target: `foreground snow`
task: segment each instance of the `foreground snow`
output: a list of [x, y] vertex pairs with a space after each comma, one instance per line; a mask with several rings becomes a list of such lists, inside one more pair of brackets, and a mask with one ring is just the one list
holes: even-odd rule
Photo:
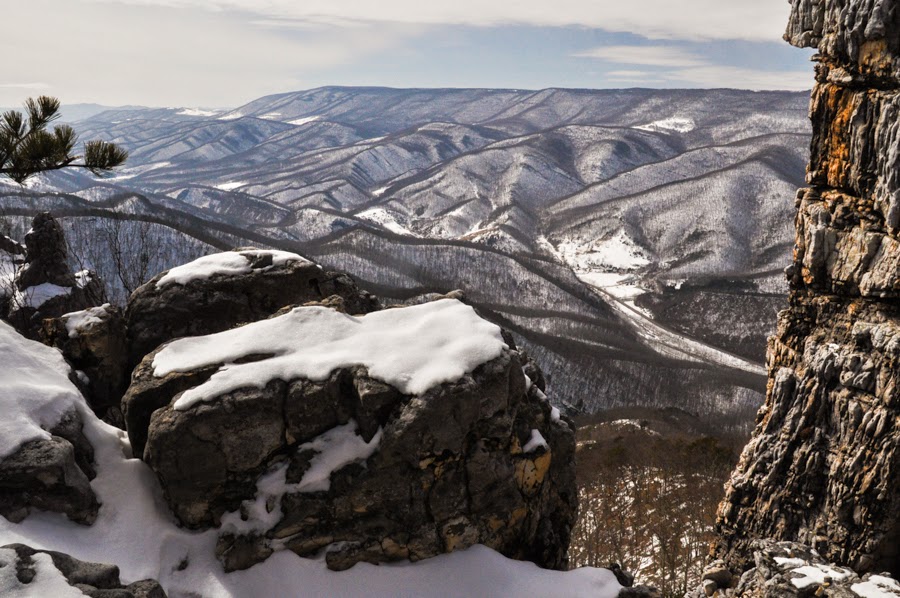
[[[46, 436], [37, 424], [49, 425], [69, 407], [78, 411], [85, 423], [84, 433], [95, 449], [98, 476], [90, 483], [102, 505], [95, 525], [89, 527], [76, 524], [57, 514], [35, 513], [18, 525], [0, 517], [0, 545], [21, 542], [36, 548], [58, 550], [87, 561], [117, 564], [126, 583], [145, 578], [157, 578], [172, 598], [195, 596], [207, 598], [263, 596], [471, 597], [494, 596], [538, 597], [555, 596], [614, 598], [620, 588], [611, 572], [603, 569], [582, 569], [566, 573], [543, 570], [531, 563], [510, 560], [482, 545], [421, 562], [375, 566], [362, 563], [340, 574], [327, 569], [324, 559], [303, 559], [288, 551], [278, 552], [264, 562], [245, 571], [226, 573], [213, 555], [218, 531], [191, 532], [178, 527], [164, 502], [156, 478], [143, 462], [130, 458], [131, 450], [125, 433], [98, 420], [67, 377], [69, 369], [56, 350], [22, 338], [7, 325], [0, 322], [0, 406], [5, 414], [0, 432], [0, 441], [8, 452], [30, 437]], [[37, 579], [27, 595], [67, 596], [57, 575], [38, 558]], [[3, 584], [9, 580], [0, 575], [0, 594], [6, 595]], [[0, 562], [11, 555], [0, 552]], [[31, 432], [19, 434], [18, 427]]]
[[59, 352], [39, 343], [27, 341], [5, 322], [0, 321], [0, 412], [0, 459], [10, 456], [21, 445], [31, 440], [50, 439], [50, 434], [45, 430], [54, 428], [75, 403], [83, 403], [81, 395], [68, 378], [69, 369]]

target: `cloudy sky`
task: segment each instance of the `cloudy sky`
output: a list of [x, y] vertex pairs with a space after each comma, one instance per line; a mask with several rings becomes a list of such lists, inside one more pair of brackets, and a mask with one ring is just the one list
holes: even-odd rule
[[43, 93], [59, 96], [64, 103], [93, 102], [111, 105], [135, 104], [156, 106], [233, 107], [263, 95], [330, 85], [378, 85], [398, 87], [616, 88], [621, 87], [737, 87], [751, 89], [806, 89], [811, 80], [810, 52], [793, 49], [781, 40], [790, 5], [785, 0], [16, 0], [4, 9], [5, 30], [0, 37], [0, 52], [8, 58], [0, 69], [0, 106], [16, 106], [26, 97]]

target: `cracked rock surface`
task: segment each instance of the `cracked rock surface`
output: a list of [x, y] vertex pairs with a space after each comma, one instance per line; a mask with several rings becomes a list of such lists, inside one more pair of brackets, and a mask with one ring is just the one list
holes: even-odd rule
[[[277, 379], [260, 388], [242, 388], [178, 411], [174, 405], [181, 393], [204, 383], [220, 366], [154, 377], [152, 353], [137, 367], [125, 402], [126, 414], [142, 408], [143, 432], [129, 424], [129, 434], [160, 481], [170, 507], [183, 525], [198, 529], [222, 526], [216, 552], [228, 570], [248, 568], [281, 548], [307, 557], [324, 550], [329, 568], [342, 570], [357, 563], [423, 559], [482, 543], [512, 558], [532, 561], [546, 568], [564, 569], [570, 533], [577, 505], [574, 462], [574, 428], [547, 401], [538, 367], [513, 346], [456, 381], [439, 384], [419, 395], [408, 395], [373, 377], [361, 366], [338, 368], [325, 380]], [[312, 472], [333, 446], [346, 442], [363, 452], [332, 464], [324, 475]]]
[[769, 381], [766, 402], [759, 413], [756, 430], [727, 486], [725, 499], [719, 508], [717, 554], [738, 572], [754, 564], [754, 541], [765, 538], [806, 543], [826, 560], [863, 573], [884, 571], [900, 575], [900, 231], [900, 27], [900, 6], [893, 0], [794, 0], [786, 39], [799, 46], [819, 47], [818, 64], [810, 111], [814, 133], [807, 181], [813, 186], [798, 193], [794, 263], [787, 271], [791, 285], [789, 308], [780, 314], [778, 329], [768, 346]]

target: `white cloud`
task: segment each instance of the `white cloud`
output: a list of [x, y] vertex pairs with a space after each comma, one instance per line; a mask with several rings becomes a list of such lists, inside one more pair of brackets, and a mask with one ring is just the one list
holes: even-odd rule
[[572, 54], [576, 57], [597, 59], [612, 63], [664, 67], [699, 67], [708, 64], [708, 62], [692, 53], [676, 47], [668, 46], [639, 46], [617, 45], [600, 47]]
[[638, 46], [616, 45], [600, 47], [576, 53], [575, 57], [595, 59], [612, 64], [638, 65], [658, 69], [653, 71], [633, 69], [610, 70], [604, 74], [606, 80], [615, 83], [636, 83], [647, 85], [663, 83], [667, 86], [675, 86], [709, 88], [737, 88], [755, 90], [805, 90], [809, 88], [812, 73], [804, 71], [772, 71], [718, 64], [709, 59], [678, 47], [668, 46]]
[[800, 91], [808, 90], [811, 86], [813, 79], [812, 66], [808, 71], [768, 71], [738, 67], [709, 65], [697, 68], [681, 69], [665, 74], [665, 79], [679, 85], [703, 88], [737, 88], [753, 90], [777, 90]]
[[659, 74], [654, 72], [639, 70], [615, 70], [606, 72], [605, 75], [607, 78], [630, 79], [641, 79], [651, 77], [655, 77]]
[[[354, 28], [323, 27], [303, 32], [251, 25], [248, 15], [186, 8], [176, 11], [160, 7], [60, 0], [30, 0], [5, 7], [10, 22], [40, 24], [33, 27], [9, 28], [0, 38], [0, 52], [8, 56], [19, 55], [28, 47], [28, 61], [6, 61], [3, 76], [8, 82], [33, 81], [34, 74], [39, 72], [43, 87], [0, 86], [0, 105], [19, 105], [30, 89], [50, 88], [64, 103], [87, 102], [151, 105], [199, 105], [216, 107], [235, 106], [265, 94], [301, 89], [308, 86], [304, 79], [399, 46], [420, 34], [421, 27], [389, 23], [376, 27], [364, 24]], [[43, 38], [40, 44], [33, 42], [39, 30]]]
[[237, 11], [276, 19], [387, 22], [433, 25], [462, 25], [489, 26], [515, 24], [542, 26], [577, 26], [632, 33], [655, 39], [689, 39], [694, 40], [727, 39], [762, 41], [778, 41], [784, 29], [788, 13], [787, 3], [783, 0], [633, 0], [625, 2], [610, 0], [554, 0], [451, 0], [424, 1], [420, 0], [106, 0], [91, 0], [101, 2], [194, 8], [212, 11]]
[[35, 83], [0, 83], [0, 88], [7, 89], [15, 89], [38, 90], [51, 88], [49, 84], [37, 82]]

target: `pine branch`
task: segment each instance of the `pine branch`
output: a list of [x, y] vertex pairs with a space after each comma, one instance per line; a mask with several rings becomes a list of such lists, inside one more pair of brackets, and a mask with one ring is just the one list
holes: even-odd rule
[[28, 99], [25, 103], [27, 118], [19, 111], [9, 111], [0, 116], [0, 175], [8, 176], [20, 184], [37, 173], [71, 167], [84, 168], [99, 176], [123, 164], [127, 159], [129, 153], [114, 144], [103, 141], [91, 141], [84, 144], [84, 163], [75, 163], [82, 158], [73, 154], [77, 139], [77, 135], [72, 127], [65, 125], [56, 126], [51, 133], [46, 126], [59, 118], [60, 100], [42, 95], [36, 99]]
[[101, 174], [123, 164], [128, 159], [128, 152], [114, 144], [102, 141], [90, 141], [85, 144], [85, 153], [84, 160], [85, 166], [91, 170], [94, 174]]

